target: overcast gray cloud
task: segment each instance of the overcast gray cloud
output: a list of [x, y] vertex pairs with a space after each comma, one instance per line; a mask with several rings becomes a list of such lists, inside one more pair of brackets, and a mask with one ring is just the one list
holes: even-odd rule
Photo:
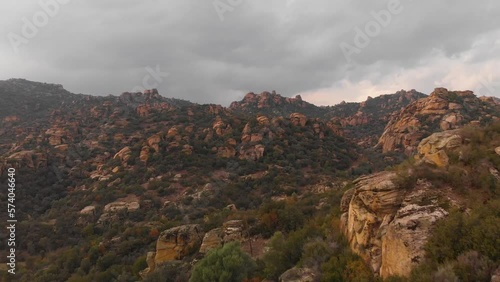
[[[462, 0], [426, 1], [402, 0], [346, 1], [318, 0], [314, 1], [296, 0], [212, 0], [206, 1], [184, 0], [109, 0], [105, 1], [89, 0], [2, 1], [0, 12], [0, 60], [0, 79], [20, 77], [38, 81], [61, 83], [71, 92], [103, 95], [120, 93], [144, 86], [156, 83], [162, 95], [181, 98], [203, 103], [213, 102], [227, 105], [250, 91], [274, 90], [286, 96], [303, 95], [304, 99], [317, 104], [334, 104], [343, 100], [358, 101], [373, 96], [412, 88], [429, 93], [434, 87], [443, 86], [452, 89], [471, 89], [483, 95], [500, 96], [500, 4], [497, 0], [469, 1]], [[34, 24], [37, 31], [30, 39], [22, 34], [27, 21]], [[154, 81], [149, 71], [158, 67], [168, 75]], [[369, 40], [368, 44], [356, 45], [357, 30], [361, 30]], [[358, 50], [347, 57], [340, 47], [343, 42]], [[45, 13], [41, 3], [52, 3], [52, 9]], [[386, 15], [390, 17], [377, 21], [375, 14]], [[42, 14], [54, 11], [45, 22]], [[391, 7], [397, 7], [397, 12], [391, 12]]]

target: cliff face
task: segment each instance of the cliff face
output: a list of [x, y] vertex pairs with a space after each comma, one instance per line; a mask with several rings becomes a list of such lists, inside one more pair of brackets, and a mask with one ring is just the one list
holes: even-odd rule
[[469, 124], [481, 124], [498, 118], [500, 110], [498, 104], [486, 99], [477, 98], [472, 91], [449, 91], [444, 88], [436, 88], [430, 96], [416, 101], [405, 108], [390, 120], [378, 142], [377, 146], [380, 146], [384, 152], [399, 150], [407, 154], [414, 153], [420, 140], [434, 132], [459, 128]]
[[438, 197], [438, 192], [431, 189], [430, 184], [425, 181], [419, 181], [414, 189], [407, 190], [397, 186], [394, 181], [396, 174], [392, 172], [384, 172], [357, 179], [354, 183], [355, 187], [345, 193], [342, 202], [342, 208], [344, 212], [341, 219], [341, 227], [348, 239], [352, 250], [361, 256], [370, 266], [374, 273], [385, 278], [392, 275], [408, 276], [412, 268], [424, 258], [424, 246], [432, 228], [437, 221], [447, 215], [446, 211], [431, 201], [427, 203], [425, 199]]

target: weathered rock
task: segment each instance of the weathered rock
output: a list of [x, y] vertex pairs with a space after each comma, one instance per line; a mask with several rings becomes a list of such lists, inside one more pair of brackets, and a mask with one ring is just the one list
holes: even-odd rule
[[232, 220], [225, 222], [223, 225], [223, 242], [225, 243], [235, 241], [242, 242], [243, 238], [243, 221], [241, 220]]
[[117, 153], [115, 154], [113, 158], [115, 159], [119, 159], [124, 163], [125, 163], [130, 159], [132, 151], [131, 151], [130, 147], [127, 146], [122, 149]]
[[347, 212], [349, 208], [350, 203], [354, 195], [355, 190], [353, 187], [345, 192], [344, 193], [341, 199], [341, 211], [343, 212]]
[[364, 259], [371, 267], [377, 273], [381, 263], [381, 240], [379, 234], [380, 228], [382, 224], [390, 219], [396, 212], [404, 195], [404, 191], [398, 189], [392, 180], [396, 175], [391, 172], [384, 172], [361, 178], [355, 181], [355, 190], [351, 200], [347, 214], [344, 218], [345, 222], [343, 228], [352, 249]]
[[258, 123], [261, 125], [269, 125], [269, 119], [265, 116], [261, 115], [260, 114], [257, 118]]
[[201, 243], [204, 235], [199, 225], [184, 225], [169, 229], [161, 233], [157, 241], [156, 249], [155, 262], [157, 266], [165, 262], [179, 260], [193, 252]]
[[205, 234], [199, 252], [205, 255], [208, 251], [219, 248], [221, 245], [222, 247], [223, 239], [222, 228], [217, 228], [212, 230], [211, 230]]
[[399, 113], [393, 116], [379, 139], [377, 146], [381, 147], [384, 152], [400, 150], [407, 154], [413, 154], [420, 140], [426, 136], [439, 130], [447, 130], [456, 129], [475, 121], [493, 117], [498, 110], [498, 105], [481, 102], [471, 91], [449, 91], [444, 88], [436, 88], [430, 96], [418, 100], [410, 104]]
[[385, 278], [392, 275], [407, 277], [413, 268], [423, 261], [425, 254], [424, 246], [436, 221], [445, 217], [448, 213], [441, 208], [434, 205], [420, 206], [416, 204], [411, 204], [401, 208], [396, 214], [394, 219], [387, 227], [386, 232], [382, 238], [382, 262], [380, 270], [380, 275]]
[[350, 199], [348, 211], [341, 216], [341, 227], [347, 237], [352, 250], [361, 256], [369, 265], [375, 274], [378, 274], [385, 278], [391, 275], [408, 276], [412, 268], [420, 263], [425, 255], [424, 246], [433, 227], [436, 222], [447, 215], [446, 211], [441, 208], [434, 202], [423, 204], [424, 200], [436, 193], [437, 189], [430, 189], [431, 184], [424, 181], [419, 181], [416, 187], [409, 192], [396, 186], [393, 180], [396, 176], [394, 172], [383, 172], [360, 178], [355, 181], [354, 192], [348, 189], [341, 202], [341, 207], [344, 211], [346, 203]]
[[139, 157], [139, 159], [143, 162], [147, 162], [149, 158], [149, 147], [147, 146], [143, 146], [145, 147], [142, 147]]
[[313, 282], [317, 281], [319, 275], [312, 269], [308, 268], [299, 268], [293, 267], [295, 268], [290, 269], [285, 272], [279, 277], [279, 281], [282, 282]]
[[240, 158], [241, 159], [253, 160], [255, 161], [263, 157], [265, 149], [264, 145], [258, 145], [247, 147], [241, 147], [240, 152], [239, 150]]
[[161, 136], [159, 134], [155, 134], [147, 139], [147, 143], [149, 147], [153, 148], [154, 151], [158, 153], [160, 151], [159, 144], [161, 141]]
[[131, 202], [120, 201], [116, 201], [105, 205], [104, 210], [105, 213], [114, 212], [122, 210], [134, 211], [139, 209], [141, 207], [140, 206], [139, 202], [135, 201]]
[[217, 156], [219, 157], [226, 158], [230, 158], [235, 156], [236, 154], [236, 149], [232, 147], [227, 146], [225, 147], [219, 147], [217, 150]]
[[14, 167], [17, 168], [24, 166], [29, 168], [33, 168], [37, 169], [41, 167], [47, 167], [47, 156], [45, 153], [41, 153], [30, 150], [26, 150], [24, 151], [16, 152], [7, 157], [6, 161]]
[[88, 206], [84, 208], [80, 211], [80, 214], [85, 215], [94, 215], [95, 213], [95, 206]]
[[148, 252], [146, 258], [146, 260], [148, 267], [139, 273], [142, 278], [145, 279], [147, 275], [148, 275], [155, 270], [156, 266], [155, 261], [155, 257], [156, 253], [154, 252]]
[[422, 140], [419, 144], [417, 148], [418, 152], [417, 158], [429, 163], [433, 164], [439, 167], [443, 167], [448, 165], [449, 159], [447, 153], [448, 152], [459, 147], [462, 143], [462, 137], [459, 135], [457, 130], [435, 133], [428, 137]]
[[290, 120], [293, 125], [298, 126], [302, 126], [302, 127], [306, 125], [307, 120], [306, 116], [300, 113], [292, 113], [290, 116]]
[[174, 136], [178, 135], [178, 129], [175, 127], [173, 127], [169, 129], [167, 133], [167, 137], [176, 137]]

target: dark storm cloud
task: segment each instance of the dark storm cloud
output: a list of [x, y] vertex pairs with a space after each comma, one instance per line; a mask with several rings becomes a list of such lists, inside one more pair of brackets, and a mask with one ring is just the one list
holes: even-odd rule
[[[205, 1], [185, 0], [181, 1], [133, 0], [95, 1], [67, 0], [28, 43], [20, 45], [18, 54], [14, 52], [8, 34], [15, 33], [22, 36], [23, 16], [32, 21], [34, 15], [42, 9], [38, 1], [21, 1], [2, 3], [0, 14], [0, 31], [4, 39], [0, 44], [0, 55], [5, 64], [0, 65], [0, 79], [23, 77], [34, 80], [61, 83], [70, 91], [97, 94], [117, 94], [142, 86], [149, 69], [159, 68], [169, 75], [156, 82], [161, 93], [166, 96], [187, 99], [199, 102], [212, 102], [226, 104], [240, 98], [248, 91], [276, 90], [288, 97], [300, 93], [307, 99], [320, 104], [331, 104], [344, 100], [359, 100], [366, 96], [393, 92], [402, 88], [429, 91], [440, 84], [451, 89], [480, 87], [484, 77], [495, 91], [484, 94], [497, 95], [497, 82], [500, 78], [495, 70], [499, 65], [500, 2], [496, 1], [446, 1], [421, 3], [422, 1], [400, 0], [401, 13], [392, 14], [389, 22], [376, 36], [370, 37], [370, 43], [351, 56], [350, 64], [339, 46], [342, 42], [355, 46], [356, 27], [363, 31], [367, 24], [374, 20], [373, 12], [387, 10], [391, 0], [363, 1], [284, 1]], [[229, 5], [230, 9], [222, 14], [215, 9], [214, 3]]]

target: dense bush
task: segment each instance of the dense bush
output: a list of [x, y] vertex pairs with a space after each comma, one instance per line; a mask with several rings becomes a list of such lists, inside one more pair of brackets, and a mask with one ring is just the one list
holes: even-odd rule
[[240, 248], [238, 243], [233, 242], [225, 245], [221, 248], [210, 252], [200, 261], [194, 266], [189, 282], [240, 282], [249, 277], [250, 274], [256, 267], [255, 263], [248, 254], [244, 253]]

